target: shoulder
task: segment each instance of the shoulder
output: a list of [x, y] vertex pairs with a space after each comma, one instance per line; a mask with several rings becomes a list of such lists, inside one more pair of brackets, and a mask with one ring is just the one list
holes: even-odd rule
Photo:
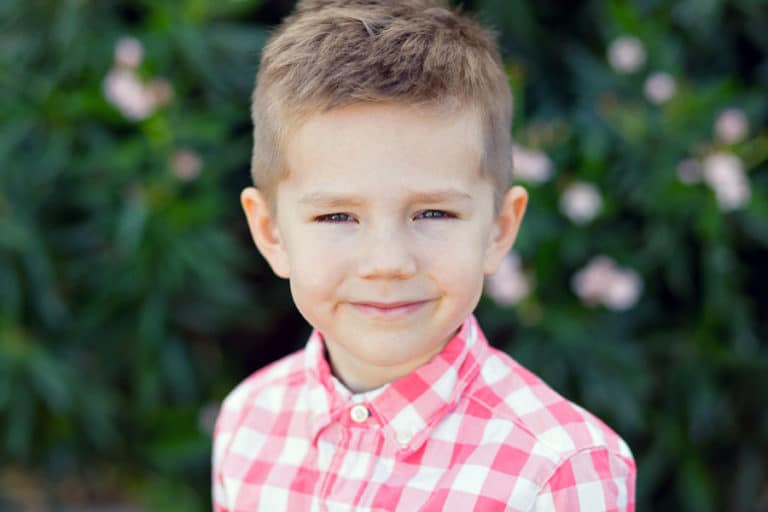
[[501, 351], [489, 347], [488, 356], [483, 361], [477, 376], [465, 395], [467, 407], [476, 408], [486, 419], [482, 438], [504, 452], [506, 462], [494, 461], [494, 466], [520, 476], [513, 492], [530, 511], [559, 510], [588, 510], [598, 512], [609, 510], [627, 512], [634, 510], [636, 467], [631, 451], [623, 439], [601, 420], [580, 406], [564, 398], [538, 377]]
[[218, 438], [237, 429], [239, 422], [255, 407], [270, 410], [276, 412], [281, 408], [284, 395], [287, 389], [301, 385], [305, 378], [305, 349], [302, 349], [258, 370], [239, 383], [224, 399], [219, 410], [214, 436]]
[[223, 400], [216, 421], [213, 437], [212, 470], [212, 495], [215, 510], [230, 510], [227, 506], [226, 474], [240, 474], [249, 463], [248, 456], [257, 445], [263, 441], [257, 431], [247, 424], [248, 418], [255, 415], [260, 418], [264, 418], [264, 413], [279, 411], [283, 406], [288, 390], [300, 387], [305, 377], [305, 349], [301, 349], [253, 373], [237, 385]]
[[553, 469], [578, 454], [601, 451], [634, 466], [632, 454], [624, 440], [601, 420], [583, 408], [561, 396], [537, 376], [500, 350], [489, 348], [488, 357], [484, 359], [479, 373], [469, 391], [469, 399], [486, 408], [494, 421], [510, 424], [517, 438], [525, 438], [525, 443], [551, 463]]

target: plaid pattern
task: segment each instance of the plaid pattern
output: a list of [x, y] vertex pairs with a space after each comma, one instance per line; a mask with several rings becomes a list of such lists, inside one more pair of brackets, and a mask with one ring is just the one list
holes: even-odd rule
[[589, 511], [634, 511], [635, 464], [628, 446], [600, 420], [562, 397], [504, 353], [489, 346], [472, 315], [458, 333], [434, 359], [412, 373], [375, 391], [353, 395], [332, 376], [324, 355], [322, 334], [314, 331], [305, 348], [257, 372], [234, 389], [223, 403], [214, 435], [213, 474], [213, 499], [215, 512], [290, 511]]

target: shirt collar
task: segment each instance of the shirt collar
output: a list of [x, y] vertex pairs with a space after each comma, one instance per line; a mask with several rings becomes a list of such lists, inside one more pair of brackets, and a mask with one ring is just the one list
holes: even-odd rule
[[458, 332], [432, 360], [400, 379], [365, 393], [353, 394], [332, 376], [329, 365], [324, 355], [324, 343], [322, 335], [317, 330], [312, 333], [305, 349], [305, 369], [311, 380], [309, 406], [312, 412], [313, 440], [323, 428], [338, 418], [339, 414], [352, 402], [366, 403], [372, 415], [377, 417], [384, 434], [404, 449], [416, 449], [428, 436], [433, 426], [448, 412], [453, 408], [467, 386], [478, 372], [488, 346], [474, 316], [470, 315], [463, 323]]

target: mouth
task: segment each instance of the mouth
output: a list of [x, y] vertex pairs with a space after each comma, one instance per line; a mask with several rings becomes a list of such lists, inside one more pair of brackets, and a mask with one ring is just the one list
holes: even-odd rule
[[350, 304], [359, 312], [368, 316], [390, 318], [405, 316], [417, 312], [432, 300], [421, 300], [419, 301], [378, 302], [351, 302]]

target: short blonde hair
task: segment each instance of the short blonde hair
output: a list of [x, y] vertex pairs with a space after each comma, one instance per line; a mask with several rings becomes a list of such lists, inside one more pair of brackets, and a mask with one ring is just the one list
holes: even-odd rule
[[357, 103], [398, 103], [406, 105], [458, 106], [478, 109], [482, 117], [484, 148], [482, 171], [494, 184], [496, 204], [511, 182], [511, 142], [512, 98], [493, 34], [475, 21], [433, 1], [421, 0], [306, 0], [298, 3], [295, 12], [283, 21], [264, 48], [252, 103], [252, 118], [254, 126], [254, 145], [252, 159], [252, 175], [255, 186], [271, 197], [278, 182], [287, 176], [288, 170], [284, 160], [284, 147], [290, 131], [310, 115]]

